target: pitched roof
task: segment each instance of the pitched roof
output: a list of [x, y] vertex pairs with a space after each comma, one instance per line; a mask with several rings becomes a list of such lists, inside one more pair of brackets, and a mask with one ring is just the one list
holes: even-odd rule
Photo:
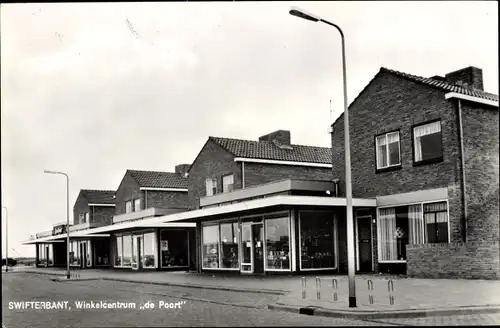
[[115, 204], [115, 200], [114, 197], [115, 191], [109, 190], [92, 190], [82, 189], [80, 192], [88, 201], [91, 204]]
[[232, 154], [236, 157], [271, 160], [276, 160], [298, 162], [317, 163], [332, 164], [332, 156], [331, 149], [332, 148], [300, 145], [290, 145], [290, 147], [281, 147], [277, 144], [271, 141], [258, 141], [235, 139], [215, 137], [209, 137], [209, 139]]
[[128, 173], [136, 180], [140, 187], [159, 188], [187, 188], [187, 179], [183, 177], [183, 175], [179, 173], [166, 172], [150, 171], [127, 170], [127, 174]]
[[443, 80], [436, 77], [427, 78], [413, 75], [397, 71], [382, 67], [379, 72], [385, 72], [419, 83], [424, 84], [428, 86], [434, 87], [446, 92], [452, 92], [459, 93], [465, 95], [494, 101], [498, 101], [498, 95], [490, 93], [477, 89], [470, 87], [465, 87], [453, 84], [449, 82]]

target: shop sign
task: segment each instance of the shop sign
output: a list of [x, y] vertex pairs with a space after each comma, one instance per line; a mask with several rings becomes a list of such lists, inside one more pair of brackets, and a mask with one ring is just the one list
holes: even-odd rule
[[66, 225], [61, 225], [53, 227], [52, 235], [56, 235], [66, 233]]

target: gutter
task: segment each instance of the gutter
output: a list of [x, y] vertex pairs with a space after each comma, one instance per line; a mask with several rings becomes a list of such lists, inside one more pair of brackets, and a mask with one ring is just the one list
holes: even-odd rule
[[498, 108], [499, 106], [499, 102], [497, 101], [485, 99], [477, 97], [470, 96], [458, 93], [452, 92], [445, 94], [445, 99], [448, 99], [447, 100], [452, 98], [464, 100], [478, 103], [496, 107]]
[[465, 154], [463, 138], [463, 132], [462, 111], [461, 100], [457, 98], [458, 107], [457, 105], [458, 117], [459, 128], [460, 150], [461, 165], [462, 177], [462, 186], [463, 208], [464, 214], [462, 218], [463, 234], [463, 239], [464, 243], [467, 242], [467, 221], [468, 217], [467, 208], [467, 201], [466, 182], [465, 159]]

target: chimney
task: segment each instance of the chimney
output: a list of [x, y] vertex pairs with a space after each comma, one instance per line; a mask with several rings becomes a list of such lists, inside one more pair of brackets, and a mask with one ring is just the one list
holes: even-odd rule
[[180, 164], [175, 166], [175, 173], [180, 174], [181, 174], [186, 178], [191, 165], [189, 164]]
[[259, 141], [270, 141], [282, 146], [290, 146], [291, 144], [291, 136], [290, 131], [284, 130], [280, 130], [273, 132], [263, 136], [259, 137]]
[[483, 91], [483, 80], [482, 69], [471, 66], [449, 73], [445, 75], [446, 80], [450, 83], [461, 86], [466, 87], [478, 89]]

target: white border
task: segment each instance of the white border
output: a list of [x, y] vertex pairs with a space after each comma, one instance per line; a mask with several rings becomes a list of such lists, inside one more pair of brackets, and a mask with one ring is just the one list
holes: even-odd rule
[[376, 211], [377, 227], [377, 235], [378, 263], [407, 263], [407, 260], [385, 260], [387, 261], [380, 260], [381, 249], [380, 238], [379, 210], [379, 209], [384, 208], [389, 208], [407, 206], [415, 205], [420, 204], [421, 206], [422, 221], [424, 236], [424, 244], [428, 244], [426, 239], [427, 239], [425, 232], [425, 225], [423, 217], [423, 204], [429, 204], [442, 202], [446, 202], [447, 208], [448, 237], [448, 244], [451, 242], [450, 235], [451, 226], [449, 214], [449, 199], [439, 199], [441, 200], [436, 200], [421, 202], [400, 204], [396, 205], [390, 205], [377, 207]]
[[236, 162], [262, 163], [267, 164], [287, 165], [296, 166], [320, 167], [323, 168], [332, 168], [332, 164], [321, 163], [305, 162], [300, 162], [276, 160], [257, 159], [251, 158], [236, 157], [234, 160]]
[[490, 100], [461, 94], [453, 92], [452, 92], [445, 94], [445, 99], [455, 98], [474, 102], [488, 105], [496, 107], [499, 107], [499, 102], [497, 101]]
[[328, 211], [322, 210], [317, 211], [313, 210], [298, 210], [299, 224], [298, 230], [299, 230], [299, 267], [300, 271], [316, 271], [335, 270], [338, 268], [337, 264], [338, 256], [336, 253], [336, 240], [338, 233], [336, 230], [336, 225], [335, 223], [336, 217], [335, 213], [331, 213], [332, 215], [332, 233], [334, 253], [334, 267], [322, 268], [310, 268], [302, 269], [302, 261], [301, 257], [302, 253], [301, 248], [302, 243], [301, 236], [301, 224], [302, 220], [301, 216], [301, 212], [324, 213], [329, 213]]
[[145, 191], [143, 190], [150, 191], [163, 191], [180, 192], [188, 192], [188, 188], [165, 188], [147, 187], [140, 187], [139, 191]]

